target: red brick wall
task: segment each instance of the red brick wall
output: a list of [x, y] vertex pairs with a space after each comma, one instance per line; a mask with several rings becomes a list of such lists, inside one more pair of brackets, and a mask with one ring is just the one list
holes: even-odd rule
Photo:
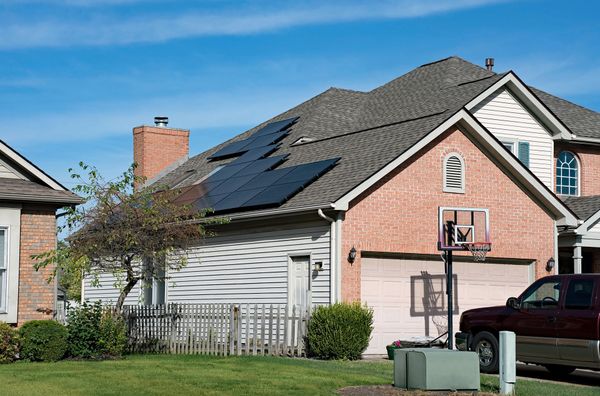
[[[342, 258], [354, 246], [359, 251], [415, 253], [420, 254], [439, 254], [437, 247], [437, 211], [439, 206], [478, 207], [489, 209], [492, 246], [491, 257], [528, 259], [536, 262], [536, 277], [547, 275], [545, 264], [554, 254], [553, 219], [542, 209], [466, 137], [462, 132], [452, 129], [441, 136], [425, 148], [410, 161], [393, 172], [352, 202], [342, 226]], [[450, 152], [460, 152], [465, 160], [466, 174], [466, 194], [443, 193], [442, 188], [443, 158]], [[361, 271], [361, 259], [359, 253], [355, 262], [351, 266], [346, 259], [342, 259], [342, 299], [346, 301], [359, 300], [361, 295], [360, 275]]]
[[143, 126], [133, 128], [134, 152], [134, 161], [139, 165], [136, 170], [136, 174], [151, 179], [160, 173], [164, 169], [178, 160], [188, 156], [189, 148], [189, 130], [175, 129], [161, 127]]
[[556, 179], [556, 160], [560, 152], [564, 150], [570, 151], [578, 157], [580, 165], [580, 183], [581, 189], [580, 194], [581, 196], [600, 195], [600, 148], [591, 146], [559, 143], [555, 144], [554, 176]]
[[33, 266], [35, 261], [31, 259], [31, 255], [45, 252], [55, 248], [56, 244], [56, 221], [54, 208], [23, 208], [21, 214], [20, 254], [19, 277], [18, 322], [19, 326], [26, 321], [40, 319], [52, 319], [55, 307], [55, 282], [48, 283], [47, 281], [54, 268], [48, 267], [36, 272]]

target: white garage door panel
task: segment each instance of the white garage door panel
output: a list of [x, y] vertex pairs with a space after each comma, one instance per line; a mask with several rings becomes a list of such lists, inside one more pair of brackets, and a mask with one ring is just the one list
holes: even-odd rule
[[[385, 346], [396, 339], [427, 335], [438, 336], [438, 325], [446, 327], [446, 303], [444, 266], [440, 259], [435, 261], [380, 258], [366, 258], [362, 260], [361, 279], [361, 289], [362, 301], [374, 309], [374, 328], [370, 344], [365, 354], [385, 354]], [[458, 301], [458, 309], [454, 318], [454, 330], [458, 330], [459, 314], [466, 310], [479, 307], [504, 304], [508, 297], [520, 294], [530, 283], [530, 265], [477, 263], [471, 262], [455, 262], [453, 267], [458, 283], [456, 294]]]

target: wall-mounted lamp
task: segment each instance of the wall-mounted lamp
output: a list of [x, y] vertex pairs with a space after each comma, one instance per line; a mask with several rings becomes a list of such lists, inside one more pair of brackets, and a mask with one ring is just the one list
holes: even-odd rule
[[320, 272], [323, 271], [323, 262], [319, 261], [318, 262], [314, 262], [314, 271]]
[[550, 272], [554, 269], [555, 265], [555, 261], [554, 258], [551, 257], [547, 262], [546, 265], [546, 271]]
[[354, 246], [353, 246], [349, 252], [348, 259], [349, 262], [352, 263], [355, 261], [357, 252]]

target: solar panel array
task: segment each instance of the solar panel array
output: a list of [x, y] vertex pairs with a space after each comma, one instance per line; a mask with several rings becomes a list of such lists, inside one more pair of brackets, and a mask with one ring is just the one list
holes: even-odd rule
[[340, 158], [330, 159], [282, 168], [276, 168], [287, 159], [289, 155], [270, 156], [278, 147], [277, 143], [290, 132], [288, 130], [298, 118], [296, 117], [268, 124], [253, 134], [250, 138], [229, 144], [208, 158], [212, 160], [238, 156], [198, 184], [185, 188], [176, 201], [181, 203], [190, 204], [199, 209], [211, 208], [217, 213], [222, 213], [280, 206], [335, 165]]
[[299, 118], [297, 117], [288, 119], [271, 123], [270, 123], [253, 134], [249, 138], [231, 143], [210, 156], [209, 159], [213, 160], [218, 159], [222, 159], [241, 154], [251, 150], [275, 144], [284, 138], [288, 133], [288, 128]]

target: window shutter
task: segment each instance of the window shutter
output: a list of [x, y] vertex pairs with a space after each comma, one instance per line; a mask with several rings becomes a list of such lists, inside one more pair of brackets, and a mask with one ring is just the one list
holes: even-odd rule
[[519, 159], [523, 164], [524, 165], [529, 168], [530, 159], [530, 155], [529, 142], [519, 142], [518, 145], [518, 157]]
[[447, 158], [445, 166], [445, 181], [444, 190], [452, 192], [462, 192], [464, 189], [463, 182], [464, 178], [463, 175], [463, 171], [462, 161], [456, 156], [451, 156]]

